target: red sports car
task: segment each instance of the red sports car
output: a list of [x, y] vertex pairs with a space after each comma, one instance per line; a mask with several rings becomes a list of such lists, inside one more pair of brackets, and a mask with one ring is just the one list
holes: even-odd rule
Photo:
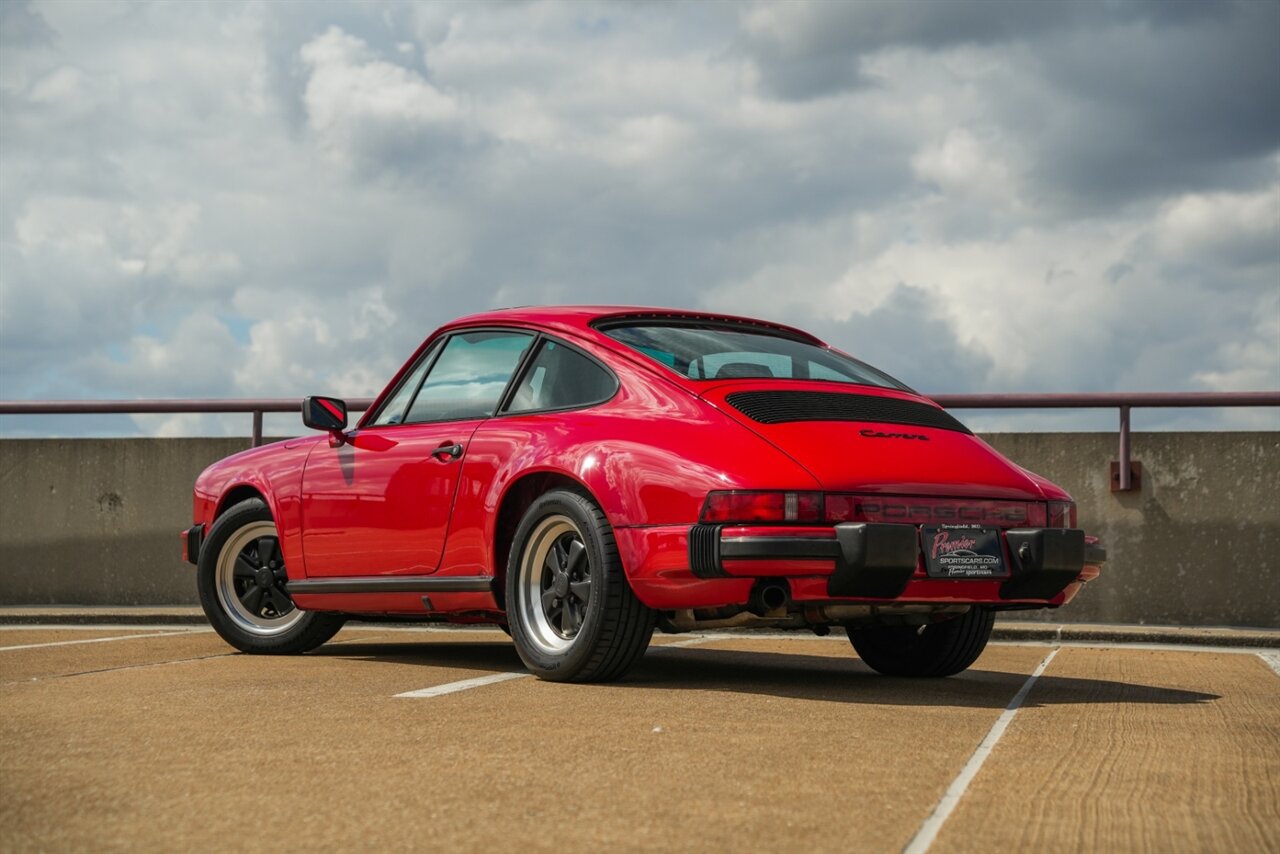
[[985, 648], [996, 611], [1062, 606], [1099, 573], [1106, 554], [1076, 526], [1076, 506], [1062, 489], [1005, 459], [944, 410], [896, 380], [792, 327], [739, 317], [650, 308], [560, 307], [498, 310], [456, 320], [428, 337], [351, 430], [342, 400], [313, 396], [302, 403], [303, 422], [324, 433], [239, 453], [204, 470], [194, 486], [194, 525], [184, 533], [185, 558], [198, 565], [198, 592], [212, 626], [233, 646], [252, 653], [299, 653], [323, 644], [350, 615], [492, 623], [506, 627], [529, 670], [548, 680], [617, 679], [643, 655], [655, 627], [668, 632], [746, 625], [827, 631], [843, 626], [860, 658], [882, 674], [943, 677], [965, 670]]

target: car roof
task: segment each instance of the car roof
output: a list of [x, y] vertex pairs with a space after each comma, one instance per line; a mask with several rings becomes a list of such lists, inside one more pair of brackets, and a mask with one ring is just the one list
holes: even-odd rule
[[742, 316], [660, 307], [603, 305], [563, 305], [559, 306], [525, 306], [497, 309], [465, 316], [447, 324], [441, 331], [461, 327], [512, 323], [536, 326], [589, 337], [604, 337], [591, 325], [599, 321], [633, 319], [640, 321], [656, 321], [671, 320], [742, 324], [783, 333], [822, 345], [822, 341], [806, 331], [782, 324]]

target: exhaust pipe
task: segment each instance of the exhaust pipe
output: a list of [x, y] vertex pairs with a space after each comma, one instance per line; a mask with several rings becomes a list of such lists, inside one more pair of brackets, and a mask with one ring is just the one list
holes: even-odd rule
[[789, 585], [782, 581], [759, 582], [753, 589], [748, 604], [748, 611], [759, 616], [785, 616], [790, 599]]

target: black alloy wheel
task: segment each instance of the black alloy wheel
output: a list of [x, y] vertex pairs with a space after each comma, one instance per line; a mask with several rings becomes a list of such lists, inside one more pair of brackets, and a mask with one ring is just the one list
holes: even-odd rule
[[526, 666], [540, 678], [557, 681], [607, 681], [621, 677], [642, 657], [654, 628], [655, 614], [635, 597], [621, 562], [611, 527], [598, 505], [587, 495], [574, 491], [556, 490], [543, 495], [528, 508], [516, 531], [507, 570], [506, 603], [509, 625], [516, 648]]
[[306, 611], [297, 608], [287, 591], [287, 576], [276, 525], [265, 503], [259, 499], [249, 499], [229, 508], [215, 521], [201, 546], [197, 570], [197, 584], [202, 606], [212, 626], [224, 640], [244, 652], [288, 654], [307, 651], [320, 645], [333, 636], [345, 622], [344, 615]]

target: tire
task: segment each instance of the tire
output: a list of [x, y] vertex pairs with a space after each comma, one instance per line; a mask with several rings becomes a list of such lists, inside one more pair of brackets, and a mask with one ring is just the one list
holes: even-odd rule
[[990, 637], [995, 615], [988, 609], [975, 606], [961, 616], [941, 623], [933, 623], [922, 627], [908, 626], [847, 627], [848, 638], [860, 658], [875, 671], [888, 676], [923, 677], [945, 677], [957, 674], [969, 667], [982, 653]]
[[552, 681], [601, 682], [619, 679], [642, 657], [653, 632], [656, 614], [634, 597], [621, 562], [612, 530], [600, 508], [590, 498], [573, 491], [557, 490], [542, 495], [528, 509], [517, 528], [507, 568], [506, 595], [508, 622], [516, 649], [528, 669], [542, 679]]
[[284, 564], [279, 552], [276, 526], [265, 503], [259, 499], [248, 499], [229, 508], [214, 523], [200, 550], [197, 571], [197, 584], [202, 607], [213, 628], [228, 644], [248, 654], [297, 654], [316, 648], [332, 637], [344, 624], [345, 616], [298, 610], [283, 588]]

